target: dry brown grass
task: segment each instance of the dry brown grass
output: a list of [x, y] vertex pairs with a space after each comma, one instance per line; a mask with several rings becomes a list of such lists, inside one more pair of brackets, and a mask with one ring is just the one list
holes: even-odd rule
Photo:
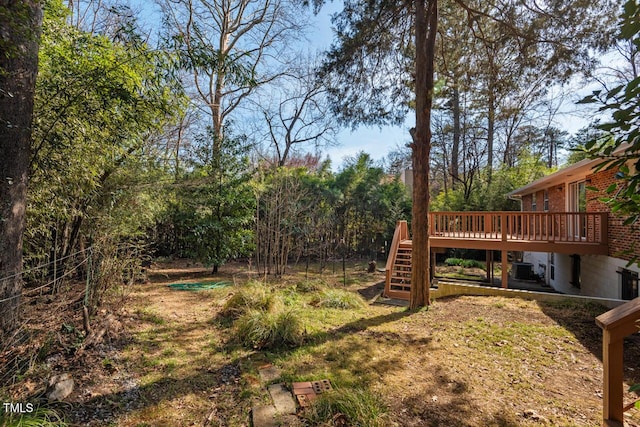
[[[365, 390], [382, 399], [391, 423], [400, 426], [597, 426], [601, 424], [602, 393], [601, 334], [593, 318], [605, 310], [601, 307], [539, 304], [533, 301], [488, 297], [462, 297], [437, 300], [428, 310], [412, 313], [400, 307], [372, 305], [350, 310], [316, 307], [310, 304], [317, 291], [295, 292], [296, 284], [304, 279], [304, 273], [292, 274], [283, 281], [271, 284], [288, 305], [295, 306], [307, 331], [303, 346], [266, 352], [247, 350], [235, 344], [230, 320], [220, 316], [224, 303], [235, 293], [235, 287], [199, 292], [170, 291], [166, 284], [185, 280], [247, 280], [241, 265], [212, 278], [206, 270], [186, 266], [155, 272], [150, 283], [137, 286], [127, 309], [120, 319], [130, 337], [125, 344], [104, 350], [103, 363], [75, 367], [78, 385], [71, 400], [77, 422], [86, 425], [149, 426], [176, 426], [201, 425], [209, 418], [209, 425], [248, 426], [251, 405], [268, 400], [257, 374], [258, 367], [270, 361], [281, 368], [285, 382], [329, 378], [336, 389]], [[625, 345], [625, 377], [628, 383], [640, 382], [640, 342], [633, 336]], [[352, 283], [345, 289], [362, 292], [367, 300], [378, 288], [371, 287], [382, 279], [382, 274], [369, 275], [351, 270]], [[334, 276], [325, 273], [324, 280], [331, 286], [341, 282], [340, 271]], [[637, 424], [637, 414], [632, 413], [629, 426]]]

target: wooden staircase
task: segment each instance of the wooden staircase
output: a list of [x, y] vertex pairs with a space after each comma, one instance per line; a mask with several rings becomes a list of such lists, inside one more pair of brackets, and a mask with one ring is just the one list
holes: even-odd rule
[[386, 274], [386, 278], [384, 294], [386, 297], [407, 300], [409, 299], [411, 283], [412, 242], [409, 238], [408, 226], [406, 221], [398, 221], [392, 242], [385, 270]]
[[394, 263], [391, 270], [390, 285], [390, 291], [395, 292], [410, 292], [411, 276], [412, 243], [410, 240], [405, 240], [400, 242], [396, 255]]

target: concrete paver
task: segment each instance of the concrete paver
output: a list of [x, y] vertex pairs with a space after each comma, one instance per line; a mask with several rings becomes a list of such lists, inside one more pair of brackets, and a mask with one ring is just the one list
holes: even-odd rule
[[263, 405], [261, 406], [254, 406], [252, 409], [252, 422], [253, 427], [277, 427], [280, 425], [277, 419], [276, 414], [276, 408], [272, 405]]
[[284, 383], [270, 385], [268, 388], [269, 393], [271, 396], [277, 411], [282, 414], [296, 414], [296, 406], [291, 393], [285, 386]]

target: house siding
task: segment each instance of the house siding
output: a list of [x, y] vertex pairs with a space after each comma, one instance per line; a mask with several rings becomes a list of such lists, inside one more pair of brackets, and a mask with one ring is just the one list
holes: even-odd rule
[[523, 260], [534, 264], [534, 271], [539, 272], [541, 264], [546, 266], [545, 282], [559, 292], [572, 295], [595, 296], [614, 299], [620, 299], [622, 295], [621, 277], [617, 272], [624, 268], [640, 273], [640, 270], [637, 265], [628, 266], [626, 261], [616, 258], [606, 256], [586, 255], [581, 256], [581, 284], [580, 288], [571, 285], [571, 256], [563, 254], [554, 254], [554, 279], [551, 279], [551, 266], [549, 262], [549, 254], [537, 252], [525, 252]]
[[[609, 255], [581, 255], [580, 274], [581, 283], [579, 288], [571, 284], [572, 260], [570, 255], [553, 253], [554, 278], [551, 279], [551, 257], [549, 253], [524, 252], [524, 261], [532, 263], [536, 272], [545, 271], [545, 282], [561, 293], [617, 299], [622, 298], [622, 282], [620, 272], [623, 268], [640, 274], [640, 268], [637, 264], [627, 265], [635, 257], [640, 258], [640, 225], [634, 226], [624, 225], [625, 218], [610, 212], [609, 207], [600, 200], [609, 186], [617, 181], [615, 177], [617, 170], [605, 170], [588, 174], [581, 179], [586, 179], [587, 189], [586, 212], [609, 212], [608, 231]], [[549, 212], [567, 212], [568, 181], [564, 184], [548, 186]], [[532, 194], [522, 195], [522, 210], [532, 210]], [[544, 191], [536, 193], [538, 211], [543, 210]], [[579, 177], [574, 176], [573, 180]]]

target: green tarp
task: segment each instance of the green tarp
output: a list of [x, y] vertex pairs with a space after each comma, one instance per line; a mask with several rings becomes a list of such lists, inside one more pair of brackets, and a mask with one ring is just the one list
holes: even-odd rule
[[169, 284], [168, 286], [173, 289], [178, 290], [194, 291], [215, 289], [230, 286], [232, 282], [226, 282], [222, 281], [220, 282], [212, 282], [190, 283], [179, 283]]

